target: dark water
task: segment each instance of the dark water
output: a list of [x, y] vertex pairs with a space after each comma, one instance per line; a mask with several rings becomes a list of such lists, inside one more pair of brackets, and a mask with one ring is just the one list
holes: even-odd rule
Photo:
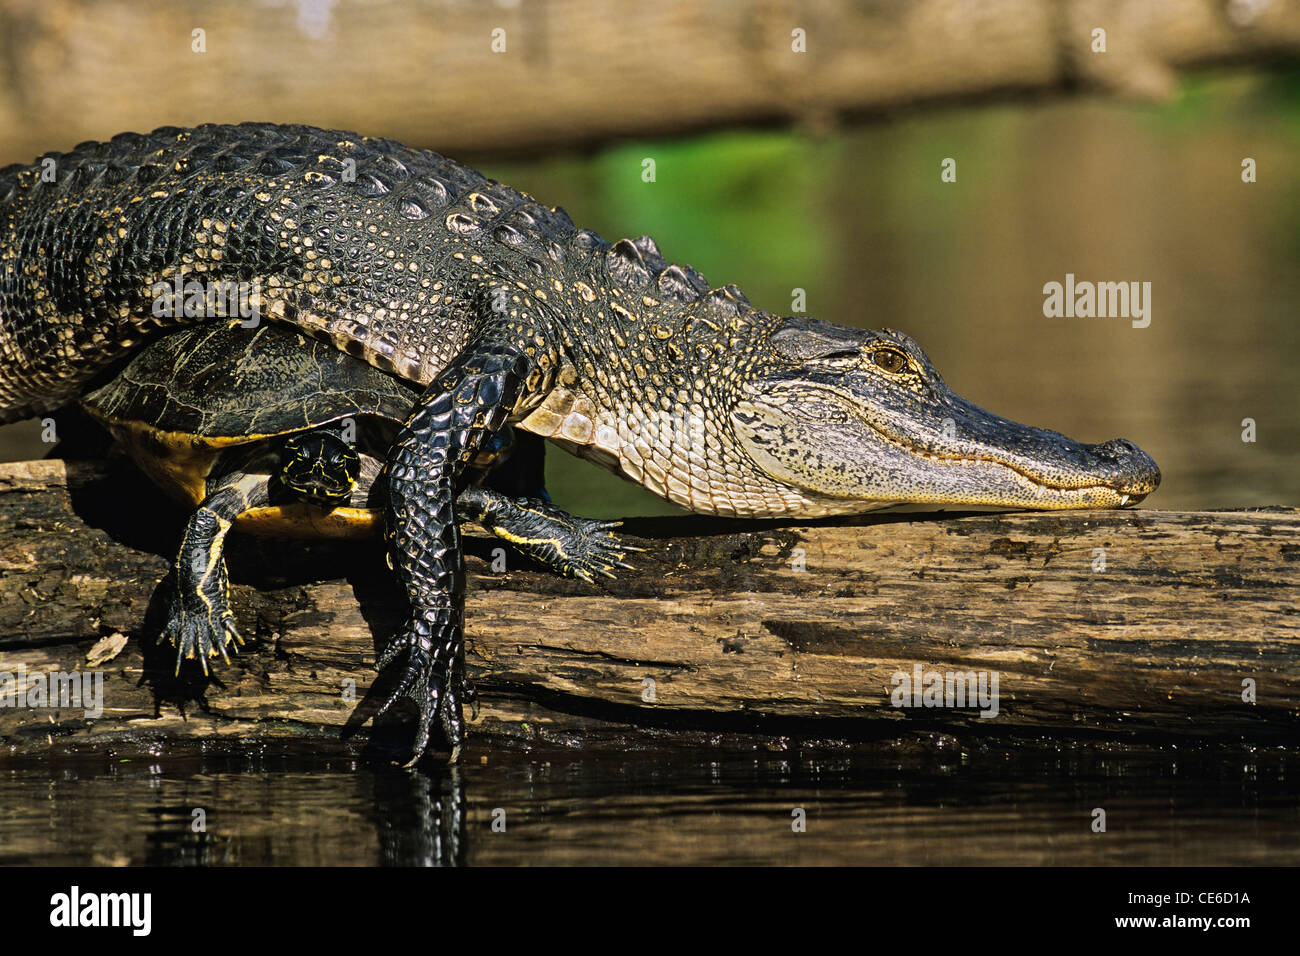
[[[715, 752], [583, 755], [571, 753], [472, 753], [462, 771], [409, 774], [337, 757], [273, 754], [123, 754], [59, 757], [0, 768], [0, 864], [190, 865], [567, 864], [1187, 865], [1300, 863], [1300, 813], [1295, 796], [1295, 758], [1275, 750], [1214, 752], [1195, 747], [1122, 752], [1096, 745], [1046, 744], [967, 751], [941, 742], [938, 747], [907, 744], [868, 755], [723, 755]], [[1106, 811], [1106, 832], [1091, 831], [1096, 808]], [[195, 808], [204, 810], [206, 830], [194, 832]], [[794, 811], [803, 810], [807, 829], [794, 832]]]

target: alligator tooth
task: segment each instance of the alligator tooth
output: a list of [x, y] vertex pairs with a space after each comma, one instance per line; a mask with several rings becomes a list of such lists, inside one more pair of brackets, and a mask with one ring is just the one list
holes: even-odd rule
[[1129, 499], [1129, 495], [1126, 494], [1122, 496], [1120, 503], [1120, 508], [1126, 505]]
[[1036, 491], [1035, 497], [1040, 498], [1044, 491], [1044, 486], [1040, 485]]

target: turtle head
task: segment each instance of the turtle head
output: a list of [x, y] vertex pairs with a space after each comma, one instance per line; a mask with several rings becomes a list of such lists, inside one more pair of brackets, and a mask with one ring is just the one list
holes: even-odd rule
[[318, 430], [294, 435], [286, 440], [283, 447], [279, 478], [284, 487], [305, 501], [331, 508], [348, 503], [360, 473], [360, 458], [354, 449], [339, 436], [329, 431]]

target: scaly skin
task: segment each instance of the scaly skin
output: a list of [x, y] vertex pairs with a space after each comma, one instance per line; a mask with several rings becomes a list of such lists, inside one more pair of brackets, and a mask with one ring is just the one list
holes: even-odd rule
[[[395, 566], [413, 610], [407, 624], [385, 649], [380, 661], [381, 668], [405, 654], [407, 663], [398, 685], [379, 713], [403, 696], [413, 700], [420, 711], [414, 760], [427, 749], [432, 720], [440, 712], [454, 762], [463, 738], [463, 722], [458, 704], [463, 651], [464, 562], [454, 505], [456, 481], [490, 435], [503, 425], [535, 363], [519, 347], [505, 347], [488, 337], [489, 344], [458, 361], [439, 375], [395, 442], [388, 469], [389, 507], [387, 527], [391, 553], [400, 557]], [[452, 706], [439, 706], [445, 696]]]
[[181, 320], [153, 315], [161, 290], [176, 279], [254, 283], [253, 302], [263, 317], [296, 326], [403, 378], [429, 386], [389, 455], [388, 537], [393, 564], [411, 600], [411, 620], [388, 646], [381, 661], [407, 660], [394, 698], [409, 697], [418, 706], [417, 759], [439, 714], [454, 755], [463, 737], [460, 682], [464, 573], [454, 510], [455, 487], [468, 462], [496, 429], [511, 421], [697, 512], [742, 516], [806, 517], [857, 512], [908, 501], [1048, 508], [1117, 507], [1139, 500], [1159, 483], [1155, 462], [1123, 439], [1092, 446], [1000, 419], [952, 394], [914, 341], [892, 330], [868, 331], [758, 311], [732, 286], [712, 290], [695, 270], [666, 263], [649, 237], [612, 244], [573, 225], [567, 215], [439, 155], [348, 133], [248, 123], [126, 135], [51, 157], [54, 182], [42, 182], [43, 163], [0, 170], [0, 422], [45, 412], [75, 397], [89, 379], [164, 325], [224, 315], [220, 303]]
[[616, 568], [633, 569], [624, 559], [628, 552], [644, 550], [623, 543], [612, 531], [621, 522], [586, 519], [568, 514], [547, 501], [534, 498], [512, 497], [479, 487], [468, 487], [457, 498], [458, 518], [475, 520], [523, 553], [563, 575], [577, 577], [594, 584], [596, 574], [614, 579]]
[[268, 501], [266, 480], [242, 474], [233, 474], [213, 484], [211, 491], [188, 521], [173, 566], [175, 583], [163, 632], [177, 647], [176, 670], [178, 675], [184, 659], [196, 659], [206, 674], [209, 660], [219, 655], [228, 664], [227, 646], [234, 648], [243, 643], [228, 603], [228, 580], [223, 548], [225, 538], [237, 516]]

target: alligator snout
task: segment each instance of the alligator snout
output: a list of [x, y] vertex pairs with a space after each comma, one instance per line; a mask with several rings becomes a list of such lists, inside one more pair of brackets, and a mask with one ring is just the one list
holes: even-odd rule
[[1155, 490], [1160, 483], [1161, 473], [1154, 460], [1134, 443], [1126, 439], [1119, 438], [1090, 446], [1091, 453], [1098, 461], [1101, 470], [1099, 475], [1105, 483], [1120, 493], [1131, 496], [1128, 503], [1135, 503]]
[[[1022, 424], [991, 413], [950, 390], [915, 343], [899, 333], [847, 330], [790, 320], [781, 332], [780, 353], [788, 362], [753, 379], [731, 413], [731, 423], [751, 461], [766, 475], [806, 496], [796, 510], [804, 515], [846, 513], [899, 503], [965, 505], [1053, 510], [1124, 507], [1138, 503], [1157, 488], [1162, 477], [1153, 459], [1132, 442], [1120, 438], [1096, 444], [1085, 443], [1058, 432]], [[853, 343], [872, 354], [871, 360], [854, 361]]]

